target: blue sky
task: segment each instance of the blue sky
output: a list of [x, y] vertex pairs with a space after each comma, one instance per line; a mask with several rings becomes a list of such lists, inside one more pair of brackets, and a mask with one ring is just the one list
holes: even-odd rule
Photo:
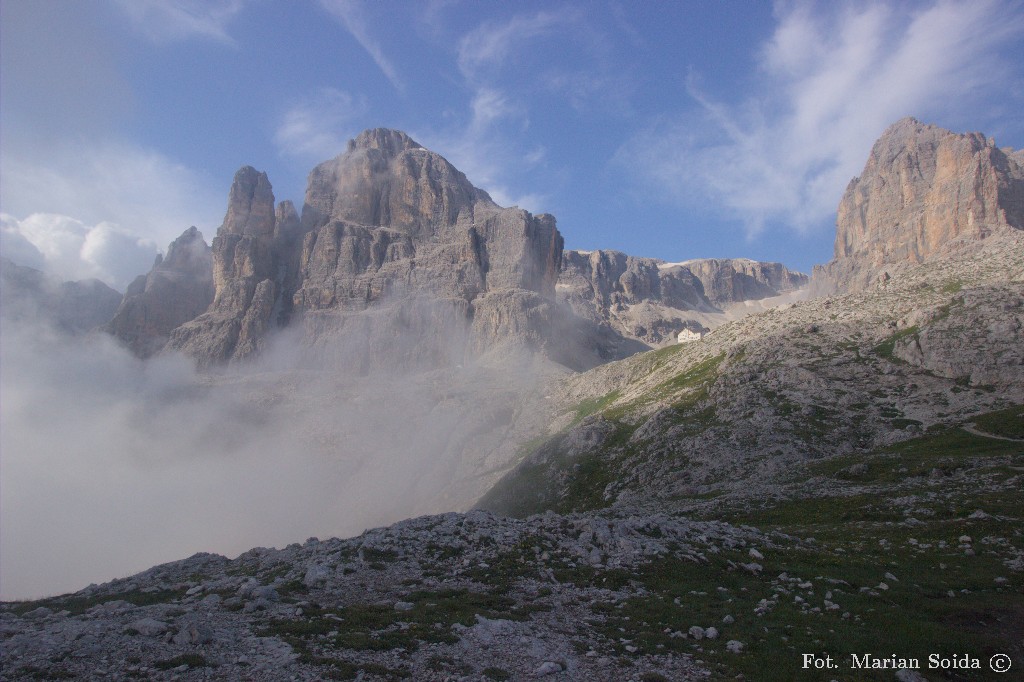
[[0, 203], [4, 255], [70, 278], [96, 276], [121, 288], [189, 225], [196, 224], [210, 241], [222, 219], [234, 170], [245, 164], [267, 171], [278, 198], [301, 202], [309, 169], [344, 150], [345, 141], [367, 127], [397, 127], [446, 157], [500, 203], [555, 214], [568, 248], [608, 248], [671, 260], [717, 256], [778, 260], [802, 271], [831, 258], [835, 208], [847, 183], [863, 166], [872, 143], [886, 126], [906, 114], [959, 131], [982, 130], [1003, 146], [1024, 147], [1024, 3], [1018, 2], [578, 2], [395, 2], [235, 0], [3, 0], [0, 10]]

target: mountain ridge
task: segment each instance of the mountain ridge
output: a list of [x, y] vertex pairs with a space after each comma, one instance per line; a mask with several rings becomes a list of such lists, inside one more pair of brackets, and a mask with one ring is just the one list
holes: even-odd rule
[[[289, 201], [276, 203], [268, 176], [247, 165], [237, 172], [229, 193], [227, 213], [210, 248], [214, 295], [206, 310], [190, 316], [168, 301], [168, 311], [159, 311], [159, 287], [148, 294], [145, 302], [128, 303], [109, 329], [137, 354], [148, 356], [163, 347], [183, 352], [203, 367], [258, 358], [273, 331], [297, 323], [312, 351], [337, 344], [355, 326], [379, 340], [395, 333], [395, 317], [422, 317], [411, 328], [424, 330], [435, 316], [445, 319], [457, 337], [465, 337], [465, 352], [474, 355], [501, 346], [526, 347], [549, 354], [555, 361], [579, 370], [671, 341], [684, 329], [698, 331], [732, 318], [722, 306], [775, 296], [802, 287], [807, 279], [778, 265], [723, 259], [691, 261], [702, 273], [690, 282], [683, 266], [662, 268], [663, 261], [602, 252], [603, 259], [626, 264], [607, 281], [598, 281], [615, 267], [587, 271], [576, 252], [566, 251], [553, 216], [498, 206], [449, 162], [398, 130], [369, 129], [350, 141], [345, 152], [311, 170], [301, 216]], [[424, 348], [417, 362], [429, 366], [452, 352], [436, 346]], [[619, 320], [611, 309], [640, 304], [639, 321]], [[164, 262], [146, 277], [166, 278], [175, 266]], [[198, 305], [207, 298], [198, 292], [174, 292]], [[415, 297], [431, 312], [423, 318], [409, 302]], [[366, 310], [396, 308], [394, 315], [365, 315]], [[594, 296], [594, 292], [611, 292], [616, 302]], [[643, 278], [651, 280], [643, 290], [634, 290]], [[188, 230], [179, 240], [195, 238]], [[383, 356], [370, 363], [390, 362]]]

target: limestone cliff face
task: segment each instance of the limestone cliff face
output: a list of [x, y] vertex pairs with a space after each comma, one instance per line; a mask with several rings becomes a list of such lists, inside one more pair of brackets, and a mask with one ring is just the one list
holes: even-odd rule
[[160, 322], [155, 328], [130, 332], [128, 318], [118, 321], [115, 333], [124, 338], [145, 338], [132, 347], [142, 355], [157, 351], [165, 337], [169, 348], [182, 351], [206, 366], [259, 355], [274, 327], [297, 323], [304, 348], [315, 356], [362, 372], [376, 366], [439, 366], [506, 345], [540, 351], [564, 365], [580, 370], [654, 346], [672, 342], [683, 328], [698, 331], [731, 319], [725, 308], [736, 302], [764, 299], [802, 286], [806, 278], [777, 264], [724, 259], [671, 263], [608, 251], [563, 253], [563, 240], [553, 216], [498, 206], [445, 159], [396, 130], [374, 129], [360, 134], [341, 155], [316, 167], [310, 174], [301, 218], [289, 201], [277, 204], [267, 175], [247, 166], [239, 170], [230, 189], [227, 212], [208, 253], [212, 299], [201, 314], [176, 309], [165, 313], [150, 305], [159, 292], [155, 290], [139, 317]]
[[[390, 339], [405, 334], [416, 337], [401, 354], [403, 360], [430, 362], [451, 352], [452, 338], [459, 338], [464, 349], [483, 350], [506, 342], [545, 347], [548, 335], [529, 321], [538, 319], [538, 301], [552, 298], [560, 269], [563, 243], [553, 217], [497, 206], [484, 191], [478, 190], [442, 156], [425, 149], [399, 130], [369, 130], [350, 142], [345, 153], [316, 167], [310, 175], [301, 220], [289, 201], [276, 206], [268, 176], [246, 166], [236, 174], [229, 196], [227, 213], [212, 246], [213, 301], [206, 312], [171, 332], [169, 345], [208, 365], [257, 355], [271, 327], [300, 320], [309, 346], [325, 351], [332, 344], [364, 345], [382, 363], [393, 362]], [[474, 323], [477, 302], [497, 292], [525, 292], [488, 298], [486, 307], [491, 324]], [[436, 334], [426, 331], [433, 322], [444, 326]], [[537, 334], [521, 334], [518, 330], [533, 325]]]
[[[500, 208], [443, 157], [424, 148], [400, 131], [377, 129], [363, 132], [341, 156], [319, 165], [310, 175], [302, 219], [304, 234], [298, 263], [299, 283], [292, 298], [292, 307], [302, 315], [308, 336], [321, 347], [327, 339], [359, 329], [359, 339], [378, 339], [367, 347], [378, 355], [393, 344], [386, 340], [398, 334], [413, 334], [416, 340], [400, 356], [432, 362], [462, 347], [478, 352], [502, 344], [542, 346], [546, 334], [530, 321], [538, 319], [543, 299], [552, 297], [560, 266], [563, 242], [551, 215], [534, 216], [518, 208]], [[352, 316], [381, 305], [398, 306], [388, 313], [369, 315], [355, 322]], [[475, 319], [482, 304], [490, 323]], [[526, 327], [534, 328], [537, 334], [520, 333]]]
[[303, 310], [359, 309], [382, 297], [429, 290], [438, 295], [470, 301], [484, 292], [507, 288], [520, 288], [551, 296], [560, 266], [562, 239], [550, 215], [533, 216], [524, 210], [499, 208], [486, 193], [473, 187], [462, 173], [441, 156], [425, 149], [402, 132], [379, 129], [367, 131], [351, 142], [346, 153], [317, 167], [310, 175], [302, 220], [304, 235], [300, 264], [302, 284], [295, 296], [295, 305]]
[[167, 257], [159, 258], [150, 272], [135, 279], [129, 286], [115, 314], [106, 329], [140, 357], [148, 357], [162, 348], [175, 328], [203, 313], [213, 300], [214, 292], [211, 250], [197, 228], [192, 226], [168, 246]]
[[702, 259], [676, 263], [667, 263], [659, 259], [635, 257], [614, 251], [566, 251], [563, 260], [563, 267], [558, 284], [558, 296], [579, 316], [610, 327], [627, 337], [654, 346], [674, 342], [677, 334], [684, 329], [698, 331], [727, 319], [723, 310], [733, 304], [764, 299], [799, 289], [807, 284], [807, 275], [790, 271], [779, 263], [765, 263], [743, 259]]
[[298, 223], [294, 208], [288, 201], [275, 208], [273, 191], [266, 174], [245, 166], [236, 173], [229, 195], [227, 212], [212, 245], [212, 278], [214, 289], [213, 301], [206, 312], [174, 329], [170, 336], [169, 346], [194, 357], [203, 365], [244, 358], [258, 352], [264, 334], [270, 326], [272, 316], [284, 279], [282, 267], [292, 258], [282, 246], [293, 242]]
[[318, 165], [310, 174], [303, 213], [303, 225], [308, 232], [334, 220], [369, 226], [387, 226], [413, 237], [431, 237], [456, 224], [461, 213], [472, 209], [478, 200], [496, 207], [486, 194], [474, 188], [465, 176], [439, 155], [428, 151], [400, 131], [385, 129], [366, 130], [349, 143], [347, 151], [336, 158]]
[[699, 259], [688, 261], [682, 265], [701, 281], [706, 297], [716, 306], [764, 299], [801, 288], [808, 284], [809, 278], [802, 273], [790, 271], [782, 263], [756, 261], [748, 259], [739, 258], [735, 259]]
[[1009, 229], [1024, 229], [1024, 170], [1019, 152], [996, 148], [994, 141], [979, 133], [958, 134], [905, 117], [891, 127], [875, 142], [861, 177], [852, 179], [838, 207], [834, 258], [829, 264], [815, 268], [813, 289], [818, 295], [866, 288], [887, 269], [925, 262], [965, 242], [982, 240], [996, 232]]

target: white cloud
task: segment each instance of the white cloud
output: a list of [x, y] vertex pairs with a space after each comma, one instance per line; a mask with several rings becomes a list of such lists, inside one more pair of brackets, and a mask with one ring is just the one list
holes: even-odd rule
[[45, 268], [45, 257], [42, 252], [25, 237], [21, 233], [19, 221], [6, 214], [0, 214], [0, 256], [8, 259], [17, 264], [38, 269]]
[[[629, 111], [628, 99], [635, 82], [625, 71], [620, 59], [615, 56], [612, 47], [613, 39], [574, 9], [547, 11], [515, 16], [504, 22], [490, 22], [482, 24], [462, 37], [458, 44], [457, 63], [466, 81], [476, 87], [492, 86], [522, 79], [521, 94], [527, 97], [533, 91], [546, 91], [565, 100], [577, 110], [599, 108], [623, 112]], [[551, 54], [549, 59], [536, 60], [537, 54]], [[545, 94], [545, 104], [550, 106], [549, 97]]]
[[[448, 347], [462, 366], [422, 372], [390, 366], [363, 376], [351, 370], [389, 353], [370, 346], [383, 338], [361, 325], [349, 325], [329, 344], [312, 353], [297, 328], [269, 340], [268, 351], [257, 365], [228, 367], [214, 378], [195, 375], [188, 360], [168, 353], [141, 362], [105, 333], [70, 338], [39, 322], [3, 319], [0, 325], [0, 388], [4, 422], [0, 436], [0, 599], [36, 597], [80, 588], [207, 550], [234, 556], [254, 546], [281, 546], [314, 535], [348, 537], [368, 528], [419, 515], [466, 508], [482, 495], [490, 472], [514, 455], [504, 436], [522, 431], [537, 397], [537, 365], [508, 356], [477, 365], [463, 357], [464, 326], [437, 327], [433, 342]], [[414, 330], [386, 340], [393, 357], [420, 356], [424, 338]], [[482, 434], [479, 425], [500, 414], [515, 413], [517, 422]]]
[[19, 218], [38, 213], [71, 216], [85, 225], [116, 224], [124, 232], [164, 247], [192, 224], [211, 234], [223, 215], [226, 187], [155, 151], [116, 142], [74, 143], [54, 140], [51, 147], [36, 150], [11, 143], [0, 158], [0, 168], [4, 181], [0, 186], [0, 202], [4, 212]]
[[[447, 132], [420, 135], [425, 144], [442, 153], [477, 186], [487, 191], [499, 205], [520, 207], [534, 212], [543, 211], [548, 200], [545, 194], [536, 192], [517, 192], [512, 186], [518, 177], [540, 167], [546, 160], [546, 148], [524, 139], [529, 128], [528, 93], [509, 94], [510, 80], [502, 75], [510, 70], [517, 54], [537, 48], [531, 41], [555, 36], [559, 30], [579, 21], [575, 11], [541, 12], [517, 15], [506, 21], [483, 23], [467, 33], [458, 41], [457, 63], [471, 96], [468, 106], [468, 121]], [[535, 80], [550, 85], [548, 77], [539, 75]]]
[[[122, 72], [123, 46], [116, 42], [118, 27], [104, 24], [110, 13], [97, 11], [95, 3], [37, 2], [3, 3], [2, 77], [3, 89], [0, 135], [0, 210], [20, 220], [44, 214], [61, 217], [58, 221], [29, 220], [37, 225], [32, 239], [26, 240], [21, 230], [5, 225], [3, 250], [14, 261], [29, 265], [46, 265], [62, 278], [98, 277], [115, 286], [122, 287], [126, 279], [150, 269], [154, 243], [162, 248], [193, 224], [212, 235], [223, 214], [227, 183], [204, 175], [159, 152], [122, 139], [135, 97]], [[181, 3], [135, 2], [122, 3], [125, 10], [150, 26], [164, 27], [167, 37], [200, 34], [214, 36], [242, 6], [241, 2]], [[48, 228], [56, 231], [48, 237], [39, 231]], [[47, 242], [49, 251], [37, 247]]]
[[321, 0], [321, 5], [331, 14], [338, 19], [345, 28], [356, 40], [371, 57], [380, 69], [396, 89], [402, 90], [403, 86], [395, 68], [369, 30], [363, 4], [357, 0]]
[[777, 11], [778, 25], [771, 39], [759, 49], [759, 64], [763, 77], [761, 90], [741, 102], [728, 104], [708, 97], [692, 75], [688, 87], [700, 111], [650, 125], [620, 149], [615, 159], [641, 179], [686, 205], [701, 205], [711, 196], [725, 214], [741, 219], [752, 236], [771, 223], [785, 224], [803, 232], [828, 223], [846, 183], [860, 172], [872, 143], [887, 125], [904, 116], [956, 116], [983, 105], [979, 96], [1005, 86], [1008, 65], [1000, 59], [998, 50], [1024, 34], [1024, 17], [996, 2], [938, 2], [905, 13], [878, 3], [850, 6], [834, 11], [819, 11], [806, 4], [786, 4]]
[[115, 4], [129, 17], [136, 29], [152, 42], [160, 44], [195, 38], [205, 38], [229, 44], [235, 44], [227, 32], [227, 26], [245, 5], [244, 0], [114, 0]]
[[287, 111], [275, 134], [274, 140], [281, 153], [290, 156], [310, 157], [320, 160], [336, 155], [345, 149], [347, 139], [352, 136], [350, 129], [355, 119], [365, 113], [367, 106], [365, 99], [355, 97], [345, 92], [330, 87], [320, 89], [316, 94]]
[[[104, 222], [91, 226], [68, 216], [55, 214], [35, 213], [21, 221], [6, 214], [2, 218], [5, 239], [3, 256], [17, 263], [43, 269], [62, 280], [99, 279], [114, 288], [122, 291], [130, 281], [150, 268], [158, 251], [158, 245], [151, 240], [139, 237], [115, 224]], [[9, 241], [14, 247], [10, 252], [7, 247]]]
[[[154, 151], [118, 143], [70, 143], [54, 140], [51, 147], [28, 150], [14, 143], [0, 157], [0, 204], [5, 212], [3, 255], [23, 265], [40, 266], [65, 280], [95, 277], [120, 290], [136, 276], [148, 271], [156, 254], [193, 224], [212, 236], [223, 214], [227, 188]], [[33, 259], [33, 248], [39, 253]]]

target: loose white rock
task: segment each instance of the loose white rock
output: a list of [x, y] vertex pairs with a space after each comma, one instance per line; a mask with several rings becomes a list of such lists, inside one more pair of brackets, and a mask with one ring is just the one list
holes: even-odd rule
[[562, 665], [556, 662], [546, 661], [536, 669], [535, 676], [540, 677], [561, 672], [563, 669]]

